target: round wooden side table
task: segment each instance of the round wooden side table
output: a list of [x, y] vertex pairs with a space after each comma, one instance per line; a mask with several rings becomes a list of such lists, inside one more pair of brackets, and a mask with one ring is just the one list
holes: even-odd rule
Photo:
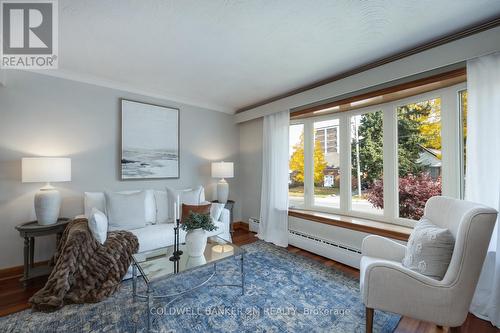
[[35, 268], [34, 259], [35, 237], [56, 234], [56, 249], [66, 227], [71, 220], [68, 218], [59, 218], [55, 224], [49, 225], [40, 225], [35, 221], [26, 222], [15, 227], [16, 229], [24, 239], [24, 272], [21, 280], [25, 288], [29, 280], [36, 277], [50, 274], [52, 268], [49, 265], [37, 266]]

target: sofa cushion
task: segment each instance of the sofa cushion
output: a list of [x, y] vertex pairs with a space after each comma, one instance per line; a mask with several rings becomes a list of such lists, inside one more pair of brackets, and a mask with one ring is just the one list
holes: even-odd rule
[[448, 268], [453, 252], [455, 240], [453, 234], [447, 229], [436, 226], [425, 217], [416, 223], [408, 241], [405, 256], [402, 262], [403, 266], [410, 269], [432, 278], [439, 280], [443, 278]]
[[105, 193], [106, 197], [106, 207], [109, 224], [109, 230], [128, 230], [146, 227], [145, 204], [146, 191], [141, 191], [139, 192], [126, 194], [124, 193]]
[[162, 223], [164, 224], [148, 225], [143, 228], [141, 228], [130, 230], [138, 239], [139, 243], [139, 248], [138, 252], [148, 251], [159, 248], [168, 246], [173, 245], [174, 241], [174, 231], [175, 223]]
[[[174, 231], [175, 223], [167, 223], [165, 224], [147, 225], [146, 227], [137, 229], [129, 230], [138, 238], [139, 244], [139, 252], [148, 251], [163, 247], [174, 245]], [[207, 232], [207, 236], [212, 236], [217, 235], [223, 231], [223, 222], [213, 222], [218, 228], [211, 232]], [[180, 229], [179, 236], [180, 242], [184, 244], [186, 232]]]

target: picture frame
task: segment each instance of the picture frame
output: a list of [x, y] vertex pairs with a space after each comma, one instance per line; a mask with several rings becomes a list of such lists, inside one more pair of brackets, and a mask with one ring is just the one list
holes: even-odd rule
[[120, 99], [121, 113], [121, 141], [120, 174], [122, 180], [178, 179], [180, 175], [180, 111], [176, 108], [126, 99]]

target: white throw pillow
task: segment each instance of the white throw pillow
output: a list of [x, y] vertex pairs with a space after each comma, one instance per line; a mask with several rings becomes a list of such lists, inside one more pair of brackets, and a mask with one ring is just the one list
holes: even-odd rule
[[128, 194], [122, 193], [110, 193], [106, 192], [106, 200], [107, 214], [109, 225], [109, 230], [128, 230], [146, 227], [145, 208], [145, 204], [146, 192], [144, 191]]
[[104, 244], [106, 240], [107, 236], [108, 224], [108, 220], [105, 214], [96, 208], [92, 208], [90, 215], [88, 219], [88, 226], [91, 232], [94, 237], [100, 244]]
[[104, 213], [106, 213], [106, 201], [105, 196], [103, 192], [84, 192], [84, 213], [87, 218], [90, 218], [91, 212], [92, 214], [92, 209], [95, 208]]
[[[84, 192], [84, 213], [87, 218], [89, 218], [93, 208], [95, 208], [106, 214], [107, 214], [106, 207], [106, 198], [104, 192]], [[153, 190], [145, 190], [145, 217], [147, 223], [156, 224], [157, 207], [156, 209], [155, 195]], [[138, 193], [142, 190], [131, 190], [127, 191], [121, 191], [116, 193], [127, 194]]]
[[181, 203], [183, 203], [189, 205], [198, 205], [202, 202], [204, 201], [204, 190], [203, 186], [199, 186], [199, 187], [193, 190], [189, 190], [180, 192], [181, 198]]
[[210, 214], [212, 218], [216, 221], [219, 221], [221, 215], [224, 208], [225, 208], [225, 204], [221, 203], [212, 203], [211, 206]]
[[403, 266], [437, 280], [442, 280], [447, 270], [453, 254], [455, 240], [453, 235], [448, 229], [439, 227], [435, 225], [424, 216], [420, 221], [417, 222], [409, 238], [406, 249], [405, 256], [402, 262]]
[[177, 201], [178, 195], [180, 199], [180, 204], [197, 205], [201, 204], [204, 200], [205, 196], [204, 194], [204, 190], [203, 186], [199, 186], [198, 188], [194, 189], [184, 189], [178, 190], [168, 187], [166, 187], [168, 195], [168, 207], [169, 217], [172, 221], [174, 217], [174, 205]]
[[116, 193], [125, 194], [129, 194], [138, 193], [142, 191], [146, 192], [145, 193], [145, 214], [146, 222], [148, 223], [155, 224], [156, 222], [156, 211], [157, 211], [154, 191], [150, 189], [146, 190], [135, 190], [121, 191]]
[[155, 190], [154, 193], [156, 208], [156, 223], [167, 223], [169, 222], [168, 207], [168, 196], [166, 191], [163, 191]]
[[145, 193], [145, 214], [146, 222], [149, 223], [154, 224], [157, 222], [156, 217], [157, 213], [156, 202], [154, 192], [153, 190], [146, 190]]

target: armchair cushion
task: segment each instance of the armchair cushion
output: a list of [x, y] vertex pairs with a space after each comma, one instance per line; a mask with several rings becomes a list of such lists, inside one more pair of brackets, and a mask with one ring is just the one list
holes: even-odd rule
[[384, 237], [373, 235], [371, 235], [364, 238], [362, 244], [362, 255], [365, 256], [383, 259], [401, 262], [405, 254], [406, 246], [394, 241]]
[[444, 287], [442, 282], [426, 276], [402, 266], [400, 262], [363, 256], [360, 265], [360, 284], [363, 302], [367, 307], [397, 313], [417, 319], [429, 321], [446, 326], [459, 326], [463, 320], [463, 314], [459, 312], [451, 314], [447, 310], [454, 299], [452, 290]]
[[453, 252], [455, 240], [452, 234], [448, 229], [439, 227], [430, 222], [426, 217], [416, 223], [415, 227], [411, 234], [407, 244], [405, 256], [402, 262], [403, 266], [426, 276], [439, 280], [443, 278], [448, 268]]

